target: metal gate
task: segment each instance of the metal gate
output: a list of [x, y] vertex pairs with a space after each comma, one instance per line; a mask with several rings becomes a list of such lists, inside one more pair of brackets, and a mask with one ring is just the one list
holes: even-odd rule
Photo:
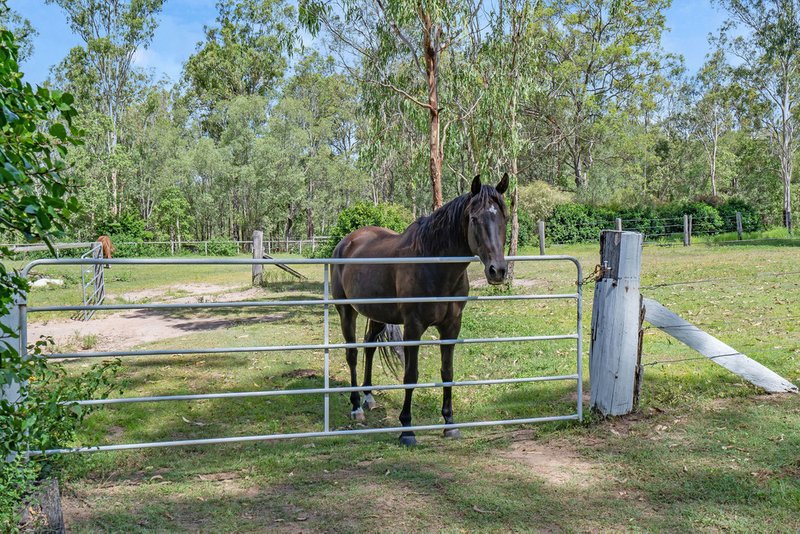
[[[81, 264], [81, 271], [82, 294], [84, 306], [97, 306], [103, 304], [105, 296], [104, 269], [103, 264], [97, 263], [91, 264]], [[103, 256], [101, 242], [96, 242], [91, 245], [89, 250], [81, 256], [81, 259], [101, 259]], [[88, 321], [95, 313], [96, 309], [85, 309], [79, 311], [75, 316], [76, 320], [82, 317], [83, 321]]]
[[[66, 311], [93, 313], [99, 310], [151, 310], [309, 306], [323, 307], [323, 343], [317, 344], [115, 351], [99, 352], [58, 353], [47, 356], [52, 359], [64, 359], [157, 356], [310, 350], [323, 351], [324, 388], [316, 388], [132, 397], [68, 401], [80, 405], [105, 405], [129, 403], [259, 397], [283, 395], [322, 395], [324, 414], [320, 431], [105, 445], [76, 448], [64, 448], [30, 452], [30, 454], [47, 454], [243, 442], [282, 439], [396, 432], [401, 430], [418, 431], [497, 425], [520, 424], [582, 419], [582, 269], [578, 260], [568, 255], [507, 257], [508, 262], [570, 262], [576, 269], [576, 292], [551, 294], [363, 299], [335, 299], [330, 297], [329, 266], [335, 264], [432, 264], [477, 262], [475, 257], [459, 257], [323, 259], [226, 259], [204, 258], [178, 259], [174, 258], [152, 259], [44, 259], [30, 262], [21, 273], [26, 277], [33, 268], [42, 265], [74, 265], [93, 266], [102, 273], [102, 265], [246, 265], [259, 264], [320, 265], [323, 270], [323, 299], [188, 303], [86, 304], [79, 306], [41, 306], [28, 308], [24, 297], [18, 304], [20, 346], [26, 347], [27, 313]], [[575, 301], [575, 332], [548, 335], [413, 341], [330, 343], [329, 313], [331, 305], [346, 304], [453, 302], [537, 300], [566, 299]], [[330, 387], [330, 351], [339, 349], [390, 346], [422, 346], [452, 344], [544, 342], [553, 340], [575, 340], [576, 346], [575, 373], [565, 375], [440, 382], [343, 387]], [[575, 381], [577, 397], [575, 413], [565, 415], [427, 425], [336, 430], [330, 427], [330, 395], [368, 390], [379, 391], [415, 388], [432, 388], [541, 382], [546, 381]]]

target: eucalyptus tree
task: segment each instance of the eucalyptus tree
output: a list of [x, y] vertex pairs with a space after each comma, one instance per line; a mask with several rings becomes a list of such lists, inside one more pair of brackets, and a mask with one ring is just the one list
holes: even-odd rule
[[295, 65], [293, 76], [286, 81], [280, 99], [272, 112], [271, 122], [276, 128], [280, 120], [280, 128], [295, 130], [299, 143], [295, 151], [305, 182], [294, 186], [305, 191], [305, 195], [301, 203], [305, 213], [306, 235], [310, 239], [315, 233], [317, 220], [332, 208], [341, 208], [343, 199], [349, 191], [360, 186], [361, 173], [356, 170], [356, 152], [355, 139], [357, 98], [356, 87], [341, 73], [336, 72], [333, 58], [323, 57], [317, 53], [309, 53]]
[[433, 209], [440, 207], [443, 201], [442, 174], [444, 156], [442, 134], [441, 114], [450, 112], [440, 98], [441, 66], [450, 50], [470, 33], [479, 31], [478, 16], [481, 0], [341, 0], [331, 3], [314, 0], [299, 0], [300, 22], [314, 34], [324, 27], [331, 37], [342, 62], [352, 77], [360, 81], [365, 93], [371, 92], [381, 95], [391, 93], [425, 112], [428, 118], [428, 140], [429, 170]]
[[733, 115], [730, 103], [730, 68], [726, 63], [723, 51], [718, 49], [712, 53], [695, 78], [695, 101], [691, 112], [692, 132], [694, 137], [699, 140], [703, 147], [708, 163], [711, 194], [715, 198], [718, 194], [718, 175], [722, 138], [733, 127]]
[[664, 12], [671, 0], [551, 0], [547, 7], [550, 15], [546, 23], [546, 65], [542, 71], [549, 95], [526, 111], [539, 119], [549, 131], [550, 145], [563, 145], [567, 155], [567, 163], [572, 170], [576, 187], [580, 190], [587, 186], [589, 169], [593, 163], [593, 154], [602, 134], [601, 120], [610, 113], [641, 101], [641, 97], [653, 91], [652, 84], [660, 83], [663, 55], [659, 44], [665, 23]]
[[[544, 11], [541, 2], [528, 0], [508, 0], [501, 3], [493, 23], [492, 36], [486, 48], [490, 62], [496, 68], [496, 76], [487, 89], [489, 94], [487, 100], [490, 117], [498, 117], [502, 141], [499, 146], [503, 160], [508, 161], [512, 178], [511, 197], [511, 237], [509, 245], [509, 256], [517, 255], [519, 240], [519, 161], [521, 153], [531, 149], [530, 139], [524, 135], [520, 122], [522, 103], [529, 101], [533, 93], [540, 91], [540, 84], [542, 63], [543, 25]], [[508, 265], [509, 281], [514, 279], [514, 262]]]
[[[752, 96], [752, 105], [760, 109], [761, 118], [765, 121], [770, 135], [772, 148], [780, 164], [780, 175], [783, 185], [783, 223], [790, 231], [792, 227], [792, 207], [791, 186], [797, 145], [795, 109], [798, 97], [798, 70], [800, 66], [800, 0], [715, 0], [728, 11], [729, 17], [721, 31], [720, 43], [742, 62], [736, 70], [736, 77], [743, 90], [743, 94]], [[744, 30], [746, 34], [733, 36], [739, 30]]]
[[69, 73], [69, 81], [78, 83], [67, 83], [71, 90], [82, 84], [75, 93], [93, 96], [94, 111], [104, 114], [109, 119], [105, 136], [105, 150], [109, 157], [108, 181], [112, 216], [121, 212], [121, 184], [119, 178], [120, 170], [114, 159], [119, 139], [121, 118], [133, 100], [131, 86], [135, 85], [137, 76], [133, 61], [136, 51], [149, 45], [157, 25], [156, 16], [161, 10], [164, 0], [45, 0], [49, 4], [56, 4], [63, 10], [72, 31], [83, 41], [83, 45], [71, 51], [67, 59], [67, 65], [62, 65], [62, 71]]
[[17, 62], [23, 62], [32, 55], [34, 47], [33, 41], [39, 32], [34, 28], [29, 20], [16, 11], [9, 8], [4, 3], [0, 9], [0, 29], [6, 29], [12, 33], [17, 47]]
[[205, 39], [185, 64], [183, 78], [191, 105], [200, 117], [206, 132], [218, 140], [224, 127], [224, 110], [226, 103], [240, 96], [259, 96], [269, 98], [273, 97], [285, 74], [289, 58], [297, 46], [294, 8], [283, 0], [219, 0], [217, 4], [216, 24], [205, 28]]

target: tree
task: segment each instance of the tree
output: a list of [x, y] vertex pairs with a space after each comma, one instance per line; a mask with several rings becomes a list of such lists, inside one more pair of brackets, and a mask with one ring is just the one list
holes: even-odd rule
[[0, 29], [5, 29], [9, 31], [13, 34], [17, 48], [17, 61], [22, 62], [31, 56], [34, 49], [33, 40], [38, 35], [38, 31], [34, 28], [28, 19], [22, 16], [17, 12], [4, 5], [0, 9]]
[[222, 0], [217, 2], [217, 26], [205, 27], [206, 39], [185, 64], [183, 78], [189, 89], [189, 96], [202, 120], [206, 131], [218, 139], [224, 126], [224, 118], [215, 113], [226, 102], [240, 96], [258, 95], [264, 97], [274, 96], [276, 87], [283, 77], [288, 64], [287, 58], [294, 52], [296, 39], [292, 24], [294, 9], [282, 0]]
[[439, 91], [441, 68], [445, 55], [467, 34], [477, 32], [476, 23], [481, 2], [474, 0], [341, 0], [334, 4], [313, 0], [300, 0], [300, 22], [314, 34], [323, 26], [333, 36], [341, 59], [352, 76], [362, 82], [363, 90], [390, 91], [427, 112], [428, 118], [429, 168], [433, 210], [443, 204], [442, 184], [443, 150], [442, 129], [440, 116], [444, 108]]
[[[519, 120], [521, 101], [538, 88], [537, 80], [540, 75], [541, 57], [537, 48], [542, 37], [540, 33], [542, 13], [537, 1], [535, 6], [530, 0], [510, 0], [500, 4], [499, 13], [495, 24], [493, 46], [488, 47], [492, 52], [491, 63], [498, 67], [497, 78], [493, 84], [494, 92], [490, 98], [491, 114], [503, 119], [503, 131], [507, 132], [502, 146], [506, 149], [512, 178], [511, 199], [511, 235], [508, 254], [513, 257], [517, 254], [519, 241], [519, 156], [530, 144], [530, 140], [523, 137]], [[508, 280], [513, 283], [514, 275], [514, 262], [508, 265]]]
[[[780, 163], [780, 174], [783, 184], [783, 223], [791, 232], [792, 226], [792, 210], [791, 185], [793, 174], [793, 161], [797, 146], [797, 138], [795, 134], [795, 105], [798, 98], [798, 69], [800, 65], [800, 2], [796, 0], [715, 0], [728, 11], [730, 17], [723, 28], [719, 40], [721, 45], [726, 47], [743, 62], [736, 70], [736, 76], [745, 97], [741, 100], [751, 100], [761, 111], [772, 141], [772, 148]], [[748, 34], [731, 38], [731, 32], [737, 28], [745, 29]], [[747, 99], [746, 95], [753, 95], [755, 99]]]
[[65, 13], [73, 32], [83, 40], [84, 46], [72, 50], [61, 68], [62, 76], [72, 89], [78, 89], [79, 101], [95, 102], [94, 110], [108, 116], [109, 122], [105, 137], [105, 150], [109, 157], [109, 180], [111, 199], [110, 207], [113, 215], [121, 213], [121, 186], [119, 178], [120, 168], [114, 160], [120, 134], [121, 118], [133, 99], [133, 86], [137, 76], [132, 64], [135, 52], [140, 48], [146, 48], [152, 38], [157, 24], [155, 17], [161, 10], [164, 0], [45, 0], [50, 4], [57, 4]]
[[549, 5], [551, 14], [546, 25], [545, 33], [549, 38], [545, 46], [546, 62], [542, 72], [550, 96], [527, 108], [548, 129], [551, 145], [562, 144], [566, 151], [576, 187], [583, 190], [588, 184], [588, 170], [593, 163], [593, 153], [602, 131], [598, 122], [607, 114], [623, 109], [655, 90], [655, 86], [661, 82], [658, 75], [662, 69], [662, 56], [659, 43], [664, 26], [663, 10], [669, 5], [669, 0], [556, 0]]
[[694, 137], [700, 141], [708, 160], [711, 191], [713, 197], [718, 196], [718, 165], [720, 153], [720, 143], [723, 136], [731, 129], [733, 120], [729, 96], [729, 68], [725, 62], [724, 53], [720, 50], [716, 50], [703, 66], [695, 79], [695, 101], [691, 114], [692, 130]]
[[296, 74], [287, 81], [281, 99], [272, 111], [271, 128], [274, 134], [289, 135], [298, 141], [295, 151], [305, 183], [305, 197], [301, 203], [305, 213], [306, 235], [310, 240], [315, 234], [315, 213], [324, 212], [335, 206], [341, 206], [342, 197], [346, 191], [359, 185], [361, 174], [354, 169], [355, 152], [354, 148], [356, 95], [355, 88], [344, 75], [335, 72], [332, 58], [324, 58], [316, 53], [311, 53], [302, 59], [295, 67]]
[[185, 233], [191, 226], [190, 205], [178, 187], [169, 187], [162, 191], [154, 208], [153, 215], [160, 230], [164, 231], [168, 235], [170, 240], [179, 244], [185, 237]]
[[[64, 166], [63, 159], [74, 145], [80, 142], [81, 132], [72, 126], [77, 112], [70, 94], [50, 90], [23, 82], [18, 63], [18, 48], [11, 30], [0, 27], [0, 235], [21, 234], [29, 241], [43, 240], [50, 246], [50, 236], [63, 230], [77, 205], [61, 172]], [[79, 419], [80, 409], [60, 402], [63, 386], [42, 402], [41, 389], [27, 388], [27, 395], [20, 395], [20, 388], [32, 375], [52, 388], [52, 374], [44, 357], [38, 357], [35, 350], [24, 359], [17, 348], [18, 334], [3, 326], [0, 331], [0, 455], [5, 460], [0, 468], [0, 530], [13, 531], [19, 526], [16, 512], [22, 506], [18, 499], [27, 497], [37, 473], [35, 464], [25, 462], [18, 453], [27, 449], [47, 448], [56, 440], [63, 439], [69, 426], [59, 422]], [[27, 281], [14, 272], [9, 272], [4, 261], [0, 261], [0, 315], [6, 315], [19, 294], [27, 290]], [[0, 0], [0, 19], [8, 15], [5, 0]], [[0, 259], [4, 259], [9, 250], [0, 247]]]

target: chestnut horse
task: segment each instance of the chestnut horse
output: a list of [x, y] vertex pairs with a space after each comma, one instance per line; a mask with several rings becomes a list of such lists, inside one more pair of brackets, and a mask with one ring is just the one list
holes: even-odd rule
[[[482, 185], [479, 176], [474, 177], [470, 192], [452, 200], [428, 216], [420, 217], [401, 234], [379, 227], [367, 227], [359, 229], [346, 236], [334, 249], [333, 258], [454, 257], [478, 256], [483, 265], [486, 278], [490, 284], [501, 284], [505, 281], [507, 265], [504, 254], [508, 213], [502, 196], [508, 188], [508, 174], [495, 187]], [[346, 299], [467, 296], [469, 292], [467, 270], [469, 263], [434, 263], [430, 264], [344, 264], [332, 266], [332, 296], [336, 299]], [[356, 318], [359, 313], [369, 319], [365, 341], [374, 342], [392, 330], [391, 325], [403, 325], [403, 341], [419, 341], [429, 327], [435, 326], [442, 340], [457, 339], [460, 332], [462, 312], [466, 302], [401, 303], [336, 305], [346, 343], [354, 343], [356, 339]], [[405, 346], [404, 351], [404, 384], [416, 384], [418, 379], [418, 346]], [[454, 344], [442, 344], [441, 349], [441, 378], [444, 383], [453, 381]], [[413, 388], [405, 389], [405, 399], [399, 419], [403, 427], [413, 426], [411, 411]], [[443, 387], [442, 415], [446, 424], [453, 424], [452, 387]], [[353, 387], [357, 385], [357, 348], [345, 350]], [[372, 363], [375, 347], [365, 349], [365, 365], [364, 386], [371, 386]], [[359, 391], [351, 392], [352, 418], [364, 420]], [[399, 442], [413, 446], [416, 442], [414, 431], [402, 431]], [[376, 404], [370, 391], [366, 391], [364, 407], [372, 409]], [[445, 437], [459, 438], [459, 429], [445, 429]]]

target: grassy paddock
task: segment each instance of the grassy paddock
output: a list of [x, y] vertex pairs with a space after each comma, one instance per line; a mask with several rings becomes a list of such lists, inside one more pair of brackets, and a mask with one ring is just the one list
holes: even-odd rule
[[[647, 529], [660, 530], [796, 530], [800, 528], [800, 402], [796, 396], [767, 397], [655, 329], [647, 329], [645, 339], [645, 382], [640, 414], [618, 420], [465, 430], [461, 442], [444, 441], [436, 433], [421, 433], [416, 450], [400, 449], [394, 434], [95, 454], [67, 458], [66, 511], [72, 531], [214, 531], [533, 530]], [[647, 246], [644, 253], [643, 292], [796, 383], [800, 382], [800, 258], [793, 248], [762, 246], [718, 247], [702, 245], [688, 248]], [[262, 399], [137, 404], [104, 409], [90, 417], [81, 444], [127, 442], [314, 430], [321, 428], [322, 400], [314, 395]], [[311, 387], [322, 386], [322, 353], [287, 352], [126, 359], [121, 378], [125, 396]], [[183, 320], [219, 318], [218, 327], [188, 330], [182, 336], [146, 344], [140, 348], [213, 347], [322, 342], [322, 309], [299, 307], [291, 309], [180, 311], [167, 316]], [[212, 294], [248, 289], [250, 266], [114, 267], [105, 273], [111, 300], [161, 300], [188, 296], [200, 286]], [[456, 380], [574, 373], [576, 352], [573, 342], [457, 346]], [[575, 395], [572, 382], [459, 388], [454, 393], [455, 418], [460, 421], [572, 413]], [[567, 302], [521, 301], [467, 305], [462, 337], [568, 333], [574, 330], [574, 308]], [[520, 263], [516, 275], [526, 283], [514, 292], [571, 292], [574, 288], [574, 269], [568, 264]], [[297, 284], [267, 266], [268, 280], [255, 299], [315, 298], [321, 294], [321, 266], [299, 267], [310, 281]], [[65, 287], [31, 292], [30, 305], [80, 302], [79, 268], [47, 267], [36, 271], [68, 280]], [[367, 426], [396, 425], [403, 393], [387, 392], [377, 395], [380, 408], [367, 414]], [[439, 423], [440, 390], [415, 392], [414, 423]], [[588, 273], [597, 261], [597, 246], [562, 246], [547, 251], [578, 256]], [[438, 380], [439, 362], [436, 347], [422, 348], [420, 381]], [[336, 394], [330, 401], [334, 428], [350, 428], [348, 397]], [[332, 384], [346, 384], [349, 380], [342, 350], [331, 353]], [[587, 359], [592, 287], [585, 294], [584, 367]], [[332, 312], [332, 341], [341, 341], [337, 315]], [[377, 384], [395, 381], [379, 366], [375, 373]], [[77, 373], [85, 364], [70, 362], [68, 368]], [[473, 267], [472, 278], [480, 278], [480, 268]], [[55, 320], [53, 313], [37, 320]]]

